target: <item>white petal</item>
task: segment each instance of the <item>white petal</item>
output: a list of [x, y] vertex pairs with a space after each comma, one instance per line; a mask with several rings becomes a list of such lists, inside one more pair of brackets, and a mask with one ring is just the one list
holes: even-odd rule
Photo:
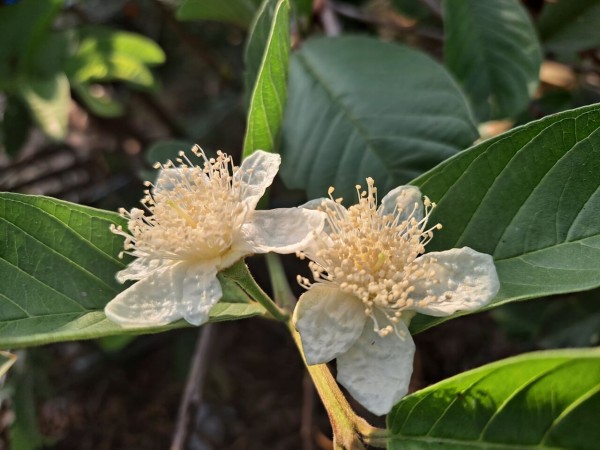
[[419, 189], [415, 186], [410, 186], [400, 186], [390, 191], [382, 200], [377, 212], [381, 215], [394, 214], [399, 215], [399, 223], [409, 218], [415, 209], [415, 205], [419, 205], [413, 216], [417, 221], [421, 220], [423, 216], [424, 208], [422, 200], [423, 197]]
[[183, 261], [175, 264], [162, 266], [148, 277], [141, 280], [122, 292], [106, 305], [105, 312], [108, 318], [124, 327], [151, 327], [165, 325], [176, 320], [184, 318], [194, 325], [198, 325], [204, 322], [208, 316], [207, 312], [221, 296], [221, 289], [216, 276], [216, 269], [214, 265], [205, 263], [197, 264], [190, 264]]
[[320, 198], [309, 201], [299, 207], [310, 210], [316, 210], [327, 211], [328, 218], [325, 222], [323, 230], [326, 234], [330, 234], [333, 231], [331, 225], [331, 219], [343, 221], [347, 215], [347, 209], [329, 198]]
[[164, 261], [159, 259], [150, 259], [141, 257], [143, 258], [137, 258], [133, 261], [124, 269], [120, 271], [115, 275], [118, 282], [123, 283], [129, 280], [140, 280], [149, 276], [164, 264]]
[[139, 281], [119, 294], [105, 306], [105, 313], [108, 318], [124, 327], [145, 327], [165, 325], [181, 318], [181, 314], [178, 310], [178, 304], [181, 300], [181, 295], [184, 276], [187, 270], [183, 263], [172, 265], [164, 266], [156, 271], [150, 276]]
[[292, 253], [305, 247], [323, 227], [324, 213], [298, 208], [284, 208], [265, 211], [255, 211], [251, 213], [240, 229], [232, 248], [233, 252], [248, 249], [247, 253], [258, 253], [275, 252], [284, 254]]
[[388, 413], [391, 409], [407, 392], [413, 368], [413, 360], [415, 348], [413, 340], [408, 330], [402, 322], [396, 324], [399, 331], [405, 333], [403, 340], [393, 333], [381, 338], [373, 329], [372, 323], [367, 322], [360, 337], [348, 351], [337, 358], [337, 379], [359, 403], [376, 415], [383, 415]]
[[364, 312], [364, 307], [357, 297], [343, 292], [336, 287], [316, 284], [301, 296], [293, 314], [293, 322], [301, 337], [305, 356], [308, 364], [318, 364], [330, 361], [348, 350], [360, 336], [367, 317]]
[[257, 150], [242, 162], [241, 166], [234, 176], [234, 180], [241, 182], [244, 201], [247, 205], [249, 210], [253, 210], [264, 193], [266, 188], [270, 186], [279, 168], [281, 161], [281, 157], [277, 154], [265, 152], [261, 150]]
[[[493, 259], [490, 255], [478, 252], [468, 247], [439, 252], [431, 252], [420, 257], [417, 261], [423, 263], [423, 267], [427, 272], [434, 271], [435, 275], [429, 279], [416, 280], [413, 284], [416, 288], [412, 296], [416, 302], [414, 310], [420, 313], [435, 316], [443, 316], [450, 315], [458, 311], [475, 310], [488, 304], [498, 292], [500, 285]], [[418, 300], [433, 296], [424, 302]]]
[[215, 305], [222, 296], [221, 286], [217, 278], [217, 270], [214, 264], [203, 263], [188, 266], [185, 276], [182, 288], [182, 297], [180, 302], [178, 302], [178, 309], [182, 317], [188, 322], [194, 325], [200, 325], [207, 322], [211, 308]]

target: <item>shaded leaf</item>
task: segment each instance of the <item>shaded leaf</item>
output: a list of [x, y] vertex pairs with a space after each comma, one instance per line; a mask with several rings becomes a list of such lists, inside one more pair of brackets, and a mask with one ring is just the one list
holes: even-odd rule
[[[4, 193], [0, 197], [0, 265], [0, 339], [0, 347], [6, 348], [40, 344], [65, 340], [94, 338], [108, 335], [148, 333], [189, 326], [185, 321], [179, 321], [164, 327], [135, 330], [122, 328], [106, 319], [103, 311], [105, 304], [124, 288], [113, 278], [116, 272], [124, 267], [124, 263], [116, 257], [122, 249], [122, 239], [108, 230], [111, 223], [126, 225], [117, 214], [43, 197]], [[263, 308], [250, 300], [232, 281], [220, 276], [224, 295], [211, 312], [210, 321], [232, 320], [262, 314]]]
[[556, 2], [546, 2], [538, 21], [538, 27], [540, 35], [545, 47], [551, 51], [564, 52], [576, 52], [594, 48], [600, 45], [600, 34], [598, 30], [600, 26], [600, 0], [563, 0]]
[[445, 49], [445, 64], [456, 76], [463, 86], [473, 105], [477, 117], [482, 121], [515, 116], [524, 109], [537, 87], [542, 56], [541, 49], [532, 23], [524, 7], [516, 0], [444, 0]]
[[517, 302], [495, 309], [492, 313], [495, 320], [511, 335], [527, 342], [533, 342], [540, 347], [549, 349], [554, 348], [583, 347], [600, 345], [600, 290], [591, 291], [553, 299], [539, 299], [526, 302]]
[[389, 414], [387, 420], [392, 437], [388, 444], [389, 450], [470, 449], [567, 449], [594, 450], [600, 438], [600, 429], [597, 425], [597, 418], [600, 414], [600, 349], [539, 352], [527, 354], [500, 361], [463, 373], [405, 397]]
[[63, 0], [22, 0], [17, 4], [0, 7], [0, 59], [0, 83], [6, 79], [18, 75], [32, 75], [32, 68], [33, 60], [39, 57], [38, 51], [48, 39], [48, 35], [53, 21], [63, 4]]
[[[593, 105], [554, 115], [507, 132], [461, 153], [414, 181], [431, 200], [438, 203], [431, 217], [431, 223], [441, 222], [444, 228], [437, 232], [426, 251], [433, 251], [465, 246], [494, 256], [502, 287], [490, 307], [514, 301], [590, 289], [600, 286], [600, 105]], [[417, 316], [410, 328], [416, 332], [447, 319]]]
[[31, 124], [31, 118], [27, 109], [23, 103], [19, 98], [12, 96], [7, 96], [3, 119], [0, 125], [1, 127], [2, 142], [8, 156], [16, 156], [24, 144], [28, 136]]
[[375, 179], [381, 195], [397, 185], [403, 184], [469, 145], [478, 137], [466, 99], [445, 69], [427, 56], [409, 48], [364, 37], [316, 38], [306, 42], [298, 53], [293, 56], [290, 68], [289, 98], [283, 129], [282, 178], [289, 187], [306, 189], [309, 198], [325, 196], [329, 186], [335, 186], [337, 194], [351, 204], [356, 195], [355, 186], [370, 176]]
[[[290, 47], [289, 22], [290, 7], [289, 0], [267, 0], [260, 11], [248, 50], [248, 56], [252, 61], [264, 41], [261, 61], [256, 74], [248, 111], [248, 123], [245, 137], [243, 155], [247, 157], [256, 150], [274, 151], [278, 134], [281, 126], [287, 94], [287, 86], [288, 66]], [[268, 28], [268, 34], [265, 39], [264, 33]], [[254, 66], [249, 69], [254, 71]]]

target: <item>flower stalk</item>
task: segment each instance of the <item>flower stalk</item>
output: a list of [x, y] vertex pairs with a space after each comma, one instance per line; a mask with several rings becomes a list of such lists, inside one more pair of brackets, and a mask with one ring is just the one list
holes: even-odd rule
[[253, 299], [263, 306], [272, 317], [278, 321], [287, 322], [289, 319], [289, 314], [283, 309], [278, 306], [262, 289], [256, 282], [250, 273], [247, 266], [243, 260], [242, 260], [232, 266], [222, 271], [223, 275], [231, 279], [237, 284]]
[[388, 431], [374, 427], [354, 412], [332, 375], [326, 364], [308, 365], [304, 357], [300, 335], [289, 321], [288, 327], [297, 346], [321, 400], [326, 410], [332, 426], [333, 434], [333, 446], [335, 450], [364, 450], [366, 445], [379, 448], [386, 448]]

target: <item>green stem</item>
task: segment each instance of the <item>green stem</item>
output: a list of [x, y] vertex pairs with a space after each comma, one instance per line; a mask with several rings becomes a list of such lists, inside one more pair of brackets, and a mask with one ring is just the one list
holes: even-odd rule
[[272, 285], [274, 299], [276, 303], [286, 309], [291, 310], [294, 308], [296, 301], [287, 279], [280, 257], [277, 254], [269, 253], [266, 256], [267, 265]]
[[240, 260], [239, 262], [228, 268], [222, 271], [222, 274], [236, 282], [250, 297], [259, 303], [276, 319], [283, 322], [287, 322], [289, 320], [289, 316], [286, 311], [277, 306], [273, 301], [262, 289], [256, 282], [249, 271], [247, 266], [243, 260]]
[[329, 417], [333, 431], [333, 444], [335, 450], [364, 450], [366, 445], [386, 449], [388, 432], [372, 426], [362, 418], [355, 414], [331, 373], [326, 364], [310, 365], [306, 364], [299, 334], [292, 324], [288, 322], [288, 327], [303, 358], [305, 364]]

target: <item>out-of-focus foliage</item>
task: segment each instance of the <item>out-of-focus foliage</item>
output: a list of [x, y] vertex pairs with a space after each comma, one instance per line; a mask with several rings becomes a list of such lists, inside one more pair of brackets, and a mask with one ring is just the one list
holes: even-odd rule
[[148, 67], [164, 63], [165, 56], [161, 48], [152, 41], [142, 36], [101, 26], [55, 27], [54, 23], [65, 5], [63, 0], [23, 0], [18, 3], [0, 8], [0, 90], [7, 95], [7, 111], [3, 123], [3, 142], [9, 154], [15, 154], [27, 133], [27, 117], [21, 104], [26, 106], [29, 114], [48, 136], [57, 140], [63, 140], [68, 130], [68, 121], [72, 89], [77, 93], [79, 98], [93, 113], [106, 117], [114, 117], [124, 114], [124, 105], [104, 88], [102, 83], [122, 81], [137, 89], [156, 89], [156, 81]]
[[542, 52], [532, 23], [527, 13], [518, 0], [444, 0], [445, 54], [445, 63], [462, 84], [474, 107], [475, 114], [480, 121], [485, 121], [515, 116], [525, 108], [538, 85]]
[[548, 50], [560, 53], [569, 52], [575, 52], [592, 49], [600, 45], [600, 0], [562, 0], [555, 2], [547, 2], [539, 19], [538, 26], [541, 39]]

